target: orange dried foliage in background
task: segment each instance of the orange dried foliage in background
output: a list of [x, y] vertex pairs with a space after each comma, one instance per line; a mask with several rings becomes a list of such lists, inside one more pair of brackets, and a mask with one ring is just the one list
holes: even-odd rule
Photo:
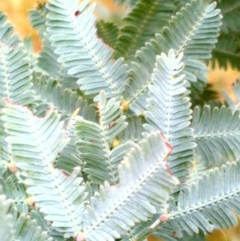
[[32, 8], [37, 4], [37, 0], [0, 0], [0, 9], [7, 14], [10, 21], [15, 25], [16, 29], [17, 32], [22, 36], [32, 36], [34, 40], [35, 44], [35, 49], [39, 49], [40, 45], [39, 39], [38, 39], [36, 31], [32, 29], [27, 17], [28, 13], [28, 10]]
[[[34, 43], [34, 50], [39, 51], [41, 47], [41, 44], [38, 36], [35, 30], [32, 29], [31, 25], [28, 20], [28, 11], [33, 8], [37, 6], [40, 2], [45, 2], [48, 0], [0, 0], [0, 9], [7, 14], [10, 21], [15, 25], [16, 29], [16, 30], [20, 35], [24, 37], [29, 36], [33, 37]], [[97, 1], [93, 1], [98, 3], [97, 8], [98, 11], [101, 16], [105, 14], [109, 16], [111, 12], [118, 12], [119, 10], [118, 6], [111, 0], [95, 0]]]

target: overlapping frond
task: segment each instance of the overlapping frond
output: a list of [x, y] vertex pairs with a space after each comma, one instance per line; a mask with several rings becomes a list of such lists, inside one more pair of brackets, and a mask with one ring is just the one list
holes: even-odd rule
[[67, 125], [65, 133], [65, 136], [67, 136], [69, 140], [68, 142], [63, 149], [59, 154], [56, 161], [55, 162], [55, 166], [60, 169], [69, 174], [73, 172], [75, 167], [77, 166], [83, 169], [84, 165], [84, 162], [81, 157], [80, 151], [79, 151], [77, 143], [78, 139], [76, 127], [77, 120], [81, 120], [82, 118], [83, 117], [79, 117], [77, 111], [79, 110], [76, 110], [68, 120], [66, 124]]
[[[83, 160], [86, 164], [84, 170], [88, 176], [91, 182], [98, 184], [103, 183], [106, 179], [110, 183], [117, 183], [118, 179], [117, 170], [117, 165], [123, 156], [128, 150], [127, 146], [128, 144], [123, 143], [112, 150], [112, 141], [122, 130], [126, 128], [127, 124], [125, 121], [125, 116], [124, 116], [120, 107], [120, 103], [113, 98], [107, 101], [105, 92], [100, 92], [99, 99], [97, 106], [98, 113], [99, 117], [99, 123], [95, 123], [90, 121], [85, 120], [81, 120], [77, 121], [76, 125], [77, 131], [77, 144]], [[124, 148], [120, 147], [124, 144]]]
[[92, 241], [107, 240], [112, 241], [116, 238], [124, 237], [131, 228], [137, 223], [141, 221], [146, 221], [156, 213], [156, 210], [165, 210], [167, 206], [167, 201], [172, 190], [179, 181], [170, 173], [166, 163], [166, 159], [170, 151], [168, 144], [164, 142], [163, 138], [159, 132], [155, 132], [150, 134], [140, 145], [135, 144], [134, 148], [126, 155], [119, 168], [120, 183], [116, 186], [108, 186], [106, 183], [100, 190], [99, 194], [93, 197], [89, 207], [86, 211], [86, 215], [83, 224], [83, 235], [87, 240]]
[[[14, 204], [14, 207], [17, 211], [25, 213], [28, 213], [29, 209], [27, 202], [26, 203], [27, 198], [26, 189], [22, 182], [21, 184], [15, 175], [10, 175], [5, 173], [5, 174], [0, 180], [0, 184], [2, 187], [2, 193], [7, 197], [5, 198], [13, 200]], [[16, 171], [17, 173], [17, 168]]]
[[84, 162], [81, 157], [80, 151], [78, 150], [77, 143], [76, 145], [77, 140], [76, 136], [72, 136], [71, 138], [70, 136], [70, 140], [63, 150], [60, 152], [58, 157], [55, 163], [56, 167], [63, 170], [67, 173], [71, 173], [74, 169], [77, 166], [84, 167]]
[[31, 220], [27, 215], [26, 213], [22, 213], [18, 216], [17, 212], [14, 208], [14, 201], [10, 199], [6, 199], [6, 198], [2, 193], [0, 196], [0, 219], [1, 223], [0, 228], [0, 233], [1, 241], [7, 241], [11, 240], [26, 241], [26, 240], [31, 241], [53, 241], [53, 239], [48, 236], [46, 232], [43, 231], [40, 227], [36, 225], [36, 221]]
[[41, 70], [45, 71], [48, 75], [60, 81], [62, 81], [64, 74], [63, 66], [57, 62], [58, 57], [57, 54], [54, 53], [54, 47], [52, 46], [51, 45], [49, 41], [48, 36], [45, 35], [45, 37], [43, 37], [42, 44], [42, 49], [39, 55], [37, 60], [38, 62], [38, 66]]
[[11, 213], [10, 211], [12, 208], [12, 202], [9, 198], [8, 201], [5, 196], [1, 194], [0, 197], [0, 218], [1, 222], [0, 229], [0, 236], [2, 241], [8, 241], [13, 239], [14, 235], [14, 226], [15, 222], [14, 217]]
[[36, 220], [31, 220], [26, 214], [22, 213], [16, 221], [14, 225], [15, 225], [15, 236], [14, 240], [23, 241], [53, 241], [53, 239], [46, 233], [48, 232], [43, 231], [40, 226], [37, 226], [37, 224]]
[[172, 15], [175, 9], [174, 1], [168, 1], [156, 0], [150, 1], [140, 0], [135, 6], [132, 10], [123, 20], [123, 26], [120, 30], [119, 37], [117, 41], [115, 50], [116, 50], [115, 57], [123, 56], [126, 60], [130, 58], [134, 55], [137, 50], [144, 46], [145, 42], [149, 41], [156, 33], [160, 33], [163, 27], [166, 26]]
[[59, 81], [65, 88], [78, 89], [80, 88], [77, 84], [77, 78], [68, 75], [67, 70], [63, 65], [62, 63], [58, 63], [58, 57], [59, 57], [55, 52], [56, 48], [52, 46], [52, 45], [49, 39], [49, 34], [45, 33], [44, 36], [42, 40], [42, 49], [37, 59], [37, 72], [41, 72], [41, 73], [49, 75], [50, 77], [55, 79]]
[[7, 20], [7, 16], [3, 13], [0, 10], [0, 27], [1, 25], [0, 32], [0, 40], [8, 46], [12, 47], [16, 47], [20, 42], [20, 39], [18, 35], [14, 32], [14, 28], [12, 24]]
[[114, 23], [113, 22], [109, 22], [102, 20], [98, 21], [97, 21], [96, 25], [97, 29], [97, 33], [98, 37], [102, 39], [106, 45], [107, 44], [110, 47], [114, 49], [116, 44], [119, 32], [118, 26]]
[[41, 37], [42, 43], [42, 47], [41, 51], [37, 57], [37, 72], [43, 72], [51, 77], [56, 79], [62, 82], [69, 81], [72, 83], [68, 83], [71, 87], [75, 86], [75, 88], [78, 88], [76, 84], [76, 80], [75, 78], [71, 78], [67, 76], [67, 71], [57, 60], [59, 56], [54, 52], [56, 48], [52, 45], [49, 39], [50, 35], [47, 32], [47, 25], [46, 25], [48, 10], [45, 3], [40, 4], [39, 2], [39, 6], [35, 9], [31, 10], [29, 13], [29, 17], [32, 27], [36, 29]]
[[46, 32], [46, 19], [48, 11], [46, 7], [46, 3], [39, 3], [37, 8], [29, 11], [29, 19], [31, 24], [33, 28], [37, 30], [41, 37], [43, 37], [45, 32]]
[[235, 111], [230, 108], [223, 106], [220, 108], [216, 107], [212, 108], [209, 106], [204, 106], [203, 111], [198, 107], [194, 108], [192, 123], [191, 127], [193, 128], [194, 132], [194, 138], [197, 145], [196, 151], [195, 155], [200, 155], [200, 159], [202, 163], [209, 167], [216, 165], [221, 165], [226, 162], [231, 160], [235, 160], [240, 158], [240, 122], [239, 111]]
[[0, 83], [1, 87], [0, 92], [0, 98], [7, 98], [14, 102], [20, 103], [24, 105], [30, 104], [33, 100], [33, 96], [32, 91], [30, 91], [31, 86], [30, 82], [31, 78], [30, 61], [25, 50], [21, 41], [18, 35], [14, 33], [14, 27], [8, 22], [5, 14], [0, 11], [0, 48]]
[[[135, 113], [140, 114], [145, 109], [146, 103], [146, 99], [148, 88], [151, 83], [150, 78], [155, 64], [156, 56], [162, 52], [168, 53], [169, 49], [174, 49], [177, 54], [183, 52], [184, 56], [183, 59], [186, 78], [191, 83], [196, 82], [195, 88], [201, 88], [202, 83], [206, 82], [206, 76], [207, 69], [205, 64], [201, 62], [201, 61], [211, 58], [211, 52], [215, 45], [218, 36], [221, 23], [221, 17], [219, 9], [216, 9], [216, 3], [209, 4], [209, 1], [205, 0], [195, 0], [181, 9], [170, 21], [167, 27], [164, 28], [161, 34], [156, 34], [155, 38], [146, 44], [144, 48], [137, 52], [136, 59], [131, 66], [131, 81], [128, 88], [126, 88], [126, 99], [130, 102], [130, 107]], [[198, 83], [197, 80], [201, 80]]]
[[89, 105], [86, 100], [83, 99], [77, 91], [72, 90], [64, 88], [59, 82], [54, 80], [46, 75], [41, 75], [35, 74], [33, 81], [33, 87], [36, 92], [36, 98], [41, 101], [41, 103], [46, 105], [50, 107], [53, 107], [61, 114], [69, 117], [73, 114], [75, 110], [80, 109], [78, 114], [82, 116], [87, 119], [95, 120], [95, 112], [94, 108]]
[[30, 61], [27, 54], [23, 48], [22, 43], [16, 47], [11, 46], [7, 45], [3, 42], [1, 42], [0, 47], [0, 98], [6, 98], [14, 102], [19, 103], [25, 105], [33, 103], [33, 92], [31, 89], [31, 78]]
[[104, 90], [107, 94], [108, 97], [116, 96], [120, 99], [122, 93], [125, 87], [126, 77], [126, 67], [123, 63], [123, 59], [119, 59], [115, 61], [111, 60], [112, 50], [103, 43], [96, 35], [95, 18], [93, 14], [94, 8], [95, 5], [89, 5], [89, 0], [83, 0], [79, 6], [78, 4], [78, 0], [66, 1], [51, 0], [48, 4], [47, 7], [49, 11], [47, 18], [48, 34], [49, 32], [51, 44], [56, 48], [55, 53], [61, 55], [58, 59], [61, 64], [66, 68], [69, 75], [78, 78], [78, 84], [83, 91], [88, 95], [96, 95], [100, 90]]
[[183, 70], [182, 55], [176, 56], [173, 50], [170, 50], [168, 55], [162, 54], [161, 56], [157, 56], [157, 62], [152, 77], [152, 85], [149, 86], [149, 100], [148, 109], [145, 113], [146, 119], [150, 125], [146, 125], [146, 130], [151, 130], [152, 128], [160, 130], [172, 146], [173, 147], [173, 151], [169, 159], [169, 164], [174, 175], [176, 175], [181, 180], [186, 179], [188, 171], [189, 164], [192, 160], [193, 154], [193, 150], [195, 145], [193, 142], [193, 134], [190, 127], [191, 113], [192, 112], [190, 108], [191, 104], [188, 95], [187, 84]]
[[183, 234], [182, 231], [187, 232], [187, 234], [191, 236], [202, 231], [205, 233], [210, 232], [215, 228], [226, 228], [237, 224], [237, 218], [236, 214], [240, 214], [240, 201], [239, 203], [240, 192], [239, 183], [240, 167], [239, 163], [228, 163], [219, 170], [217, 168], [210, 171], [195, 183], [181, 192], [178, 199], [178, 203], [176, 209], [171, 211], [169, 214], [170, 219], [164, 225], [165, 227], [169, 226], [175, 228], [176, 231], [175, 236], [179, 238], [183, 238]]
[[82, 179], [78, 177], [79, 170], [77, 168], [68, 176], [58, 169], [54, 168], [53, 164], [59, 151], [61, 151], [65, 144], [67, 138], [64, 134], [63, 127], [63, 123], [59, 121], [59, 117], [54, 111], [49, 111], [45, 117], [41, 118], [33, 116], [31, 112], [22, 106], [6, 103], [6, 105], [1, 111], [1, 120], [3, 121], [6, 135], [5, 139], [7, 143], [11, 145], [12, 158], [17, 167], [25, 178], [24, 183], [27, 187], [27, 192], [35, 202], [40, 211], [44, 213], [45, 219], [51, 222], [53, 227], [66, 237], [75, 236], [81, 222], [82, 208], [82, 204], [85, 196], [84, 191], [85, 189], [82, 185]]
[[116, 137], [121, 141], [126, 141], [131, 140], [135, 142], [137, 142], [141, 140], [143, 136], [142, 135], [143, 131], [144, 132], [143, 122], [144, 123], [143, 119], [141, 117], [137, 116], [129, 116], [127, 119], [128, 124], [127, 127]]

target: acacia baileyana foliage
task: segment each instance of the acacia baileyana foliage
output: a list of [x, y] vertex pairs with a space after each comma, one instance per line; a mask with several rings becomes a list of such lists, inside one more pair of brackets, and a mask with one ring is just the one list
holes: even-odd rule
[[[42, 51], [38, 54], [32, 53], [29, 41], [21, 40], [4, 14], [0, 12], [0, 142], [1, 146], [0, 173], [0, 241], [139, 241], [146, 240], [151, 235], [166, 241], [185, 240], [204, 240], [204, 235], [216, 228], [225, 228], [237, 224], [236, 215], [240, 213], [240, 117], [239, 113], [240, 87], [239, 80], [233, 87], [238, 100], [234, 102], [225, 92], [226, 105], [222, 106], [214, 98], [206, 78], [208, 61], [217, 61], [224, 67], [228, 60], [235, 68], [240, 68], [239, 44], [240, 28], [240, 5], [238, 1], [223, 0], [215, 2], [208, 0], [184, 0], [118, 1], [128, 6], [129, 12], [118, 24], [96, 19], [94, 14], [95, 4], [87, 0], [49, 0], [48, 4], [40, 3], [37, 9], [30, 11], [29, 18], [33, 27], [37, 29], [42, 41]], [[206, 93], [212, 94], [205, 99]]]

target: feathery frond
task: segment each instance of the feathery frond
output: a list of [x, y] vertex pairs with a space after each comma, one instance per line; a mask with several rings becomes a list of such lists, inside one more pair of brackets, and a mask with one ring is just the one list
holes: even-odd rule
[[216, 8], [216, 3], [209, 4], [207, 0], [195, 0], [181, 9], [170, 21], [167, 27], [164, 28], [161, 34], [156, 34], [155, 38], [146, 44], [144, 48], [137, 52], [135, 61], [131, 65], [130, 79], [129, 88], [126, 88], [126, 99], [129, 101], [130, 107], [136, 114], [140, 114], [145, 110], [148, 87], [151, 85], [150, 77], [152, 73], [156, 60], [156, 56], [162, 52], [168, 53], [169, 49], [174, 49], [177, 55], [182, 51], [184, 55], [183, 59], [186, 78], [189, 82], [196, 82], [195, 87], [196, 89], [202, 83], [206, 82], [206, 76], [207, 69], [204, 63], [200, 62], [209, 59], [211, 56], [211, 52], [214, 47], [218, 37], [221, 20], [220, 10]]
[[48, 34], [49, 32], [51, 44], [56, 48], [55, 53], [61, 55], [58, 60], [66, 69], [68, 74], [73, 77], [78, 78], [78, 83], [80, 89], [84, 91], [86, 95], [96, 95], [100, 90], [104, 90], [109, 97], [117, 96], [119, 99], [125, 87], [126, 77], [126, 67], [123, 63], [123, 59], [119, 59], [115, 61], [111, 60], [112, 52], [96, 35], [95, 18], [93, 14], [94, 9], [94, 5], [89, 5], [89, 0], [82, 1], [80, 5], [78, 5], [78, 0], [67, 1], [63, 0], [53, 0], [48, 3], [47, 7], [49, 11], [47, 18]]
[[39, 55], [37, 60], [38, 62], [38, 67], [51, 77], [56, 79], [60, 81], [64, 78], [63, 67], [62, 65], [57, 62], [58, 57], [54, 52], [54, 47], [52, 47], [50, 42], [48, 38], [49, 37], [45, 35], [43, 38], [42, 43], [42, 49]]
[[29, 19], [31, 24], [33, 28], [37, 30], [41, 37], [43, 37], [45, 32], [46, 32], [46, 19], [48, 11], [46, 7], [46, 3], [39, 3], [37, 9], [33, 9], [29, 11]]
[[150, 1], [140, 0], [135, 6], [132, 10], [123, 20], [123, 26], [120, 30], [119, 37], [116, 44], [116, 50], [115, 57], [123, 56], [126, 60], [130, 58], [134, 55], [137, 50], [144, 46], [144, 43], [148, 41], [153, 38], [156, 33], [160, 33], [163, 27], [166, 26], [173, 13], [175, 9], [174, 3], [171, 1], [154, 0]]
[[57, 61], [59, 56], [54, 52], [56, 49], [51, 43], [49, 34], [47, 32], [47, 25], [46, 25], [48, 10], [46, 6], [46, 3], [42, 3], [38, 8], [30, 11], [29, 14], [29, 18], [32, 25], [38, 32], [40, 34], [42, 41], [42, 49], [37, 59], [37, 72], [42, 72], [59, 81], [61, 81], [62, 84], [69, 81], [72, 83], [68, 83], [68, 86], [78, 88], [77, 84], [76, 83], [77, 78], [72, 78], [67, 75], [67, 70]]
[[1, 241], [17, 240], [20, 241], [53, 241], [53, 239], [48, 236], [46, 232], [43, 231], [40, 227], [36, 225], [36, 221], [31, 220], [25, 213], [22, 213], [18, 216], [17, 212], [14, 209], [13, 201], [10, 199], [6, 199], [5, 195], [0, 194], [0, 218], [1, 222], [0, 229], [0, 233]]
[[53, 227], [66, 237], [74, 236], [78, 233], [78, 228], [81, 222], [82, 208], [82, 204], [85, 197], [84, 190], [86, 189], [81, 185], [82, 179], [78, 177], [79, 171], [77, 167], [70, 176], [65, 175], [62, 171], [54, 168], [53, 164], [59, 151], [64, 147], [67, 138], [63, 134], [63, 123], [59, 121], [59, 117], [54, 111], [49, 111], [44, 118], [34, 117], [30, 111], [23, 107], [6, 102], [6, 106], [1, 111], [1, 118], [4, 123], [5, 131], [6, 135], [5, 139], [7, 143], [10, 143], [11, 147], [13, 161], [21, 172], [25, 178], [24, 182], [27, 187], [27, 193], [31, 195], [40, 211], [44, 213], [46, 220], [51, 221]]
[[142, 118], [138, 116], [130, 116], [126, 119], [128, 123], [128, 124], [126, 128], [119, 134], [117, 138], [121, 141], [126, 141], [130, 140], [136, 142], [140, 141], [142, 138], [143, 137], [142, 134], [144, 132], [144, 128], [143, 125], [144, 121], [143, 118]]
[[19, 36], [14, 32], [14, 28], [12, 24], [7, 20], [7, 16], [3, 13], [0, 10], [0, 27], [1, 25], [0, 32], [0, 40], [2, 41], [2, 45], [3, 43], [6, 45], [13, 48], [17, 46], [21, 42]]
[[231, 160], [235, 160], [240, 158], [240, 120], [239, 111], [233, 111], [232, 109], [222, 106], [221, 108], [215, 107], [213, 109], [208, 106], [204, 106], [203, 111], [198, 107], [194, 108], [192, 123], [191, 127], [193, 128], [194, 132], [194, 138], [197, 145], [196, 151], [196, 155], [200, 155], [201, 162], [208, 167], [215, 166], [215, 165], [219, 166]]
[[107, 240], [112, 241], [116, 238], [126, 235], [137, 222], [142, 221], [146, 221], [153, 216], [156, 210], [165, 210], [170, 193], [178, 182], [169, 172], [165, 161], [170, 151], [168, 144], [164, 142], [162, 137], [158, 131], [150, 134], [140, 145], [135, 144], [132, 150], [126, 155], [119, 168], [119, 173], [120, 181], [118, 185], [110, 187], [106, 184], [100, 190], [100, 192], [97, 196], [93, 197], [88, 210], [86, 210], [86, 215], [83, 224], [83, 234], [87, 239], [92, 241]]
[[47, 105], [47, 106], [56, 108], [59, 113], [68, 117], [72, 115], [78, 108], [79, 110], [79, 115], [80, 115], [87, 119], [95, 120], [95, 112], [94, 108], [89, 105], [86, 100], [81, 97], [77, 91], [64, 88], [59, 82], [54, 80], [46, 75], [35, 74], [33, 80], [33, 87], [37, 94], [36, 98], [43, 104]]
[[15, 226], [15, 240], [22, 241], [53, 241], [53, 240], [46, 232], [42, 230], [40, 226], [37, 226], [37, 224], [36, 220], [31, 220], [27, 215], [22, 213], [16, 221]]
[[20, 183], [19, 179], [15, 176], [18, 176], [13, 174], [10, 175], [5, 173], [5, 174], [0, 180], [0, 184], [2, 187], [2, 192], [6, 197], [7, 199], [11, 199], [14, 203], [14, 208], [18, 211], [26, 214], [29, 212], [29, 208], [27, 202], [27, 198], [26, 189], [23, 183]]
[[77, 144], [83, 160], [86, 164], [84, 171], [85, 171], [92, 183], [100, 184], [107, 180], [112, 184], [116, 184], [118, 180], [117, 169], [117, 164], [121, 159], [128, 149], [125, 144], [125, 150], [119, 146], [114, 149], [111, 148], [112, 141], [127, 125], [125, 118], [120, 107], [120, 103], [113, 98], [107, 101], [107, 97], [104, 92], [100, 92], [99, 97], [99, 101], [97, 105], [97, 109], [99, 117], [99, 124], [89, 121], [85, 120], [81, 120], [77, 121], [76, 125], [77, 131]]
[[59, 81], [65, 88], [78, 89], [80, 88], [77, 84], [77, 78], [72, 77], [67, 74], [67, 71], [61, 63], [58, 63], [58, 58], [59, 56], [54, 52], [56, 48], [52, 46], [49, 39], [49, 35], [46, 33], [43, 38], [42, 43], [43, 41], [43, 46], [41, 51], [37, 59], [37, 68], [38, 66], [37, 72], [41, 72], [41, 73], [49, 75], [50, 77], [55, 79]]
[[183, 70], [182, 54], [175, 56], [174, 50], [170, 50], [168, 54], [169, 55], [161, 54], [161, 56], [157, 56], [157, 61], [152, 77], [152, 85], [149, 86], [149, 102], [145, 116], [149, 125], [145, 125], [147, 130], [151, 130], [152, 128], [160, 130], [173, 148], [173, 151], [169, 159], [169, 164], [172, 171], [180, 180], [186, 179], [188, 171], [188, 167], [193, 157], [193, 150], [195, 146], [193, 142], [193, 134], [190, 127], [191, 113], [191, 106], [190, 99], [188, 96], [187, 84]]
[[30, 90], [31, 86], [30, 82], [31, 78], [30, 61], [25, 50], [21, 41], [18, 35], [14, 33], [14, 28], [12, 24], [7, 21], [7, 16], [0, 11], [0, 42], [0, 83], [1, 87], [0, 96], [2, 98], [7, 98], [11, 100], [25, 105], [29, 104], [33, 101], [32, 97], [32, 93]]
[[106, 44], [113, 49], [114, 49], [116, 44], [119, 32], [118, 26], [114, 23], [113, 22], [109, 22], [102, 20], [98, 21], [97, 21], [96, 25], [97, 29], [97, 33], [98, 37], [102, 39], [104, 42]]
[[237, 224], [237, 218], [236, 214], [240, 214], [240, 201], [239, 203], [240, 191], [239, 184], [240, 167], [239, 163], [235, 163], [229, 164], [229, 163], [224, 166], [220, 170], [216, 168], [209, 172], [188, 188], [184, 189], [179, 195], [177, 207], [169, 213], [170, 219], [164, 225], [173, 227], [177, 230], [182, 230], [177, 235], [178, 238], [183, 238], [183, 231], [187, 232], [187, 234], [191, 236], [198, 233], [201, 229], [204, 233], [210, 232], [215, 228], [227, 228]]
[[14, 217], [11, 213], [10, 211], [12, 208], [12, 202], [9, 198], [8, 201], [5, 196], [1, 194], [0, 197], [0, 218], [1, 222], [0, 229], [0, 233], [1, 241], [8, 241], [13, 239], [14, 235], [14, 226], [15, 222]]
[[[240, 4], [235, 0], [135, 0], [114, 0], [125, 4], [125, 16], [112, 22], [96, 21], [92, 0], [49, 0], [48, 3], [39, 3], [36, 10], [30, 11], [29, 17], [33, 27], [37, 30], [41, 38], [42, 46], [40, 53], [35, 53], [29, 40], [21, 40], [4, 14], [0, 13], [0, 187], [0, 239], [4, 241], [10, 240], [27, 241], [137, 241], [146, 241], [153, 236], [168, 241], [202, 240], [205, 234], [216, 228], [226, 228], [236, 224], [240, 209], [240, 81], [236, 82], [233, 87], [237, 100], [225, 95], [229, 108], [213, 101], [215, 96], [207, 84], [207, 62], [212, 60], [213, 65], [217, 62], [226, 69], [229, 61], [232, 67], [240, 69], [239, 46], [240, 30]], [[211, 94], [201, 102], [205, 89]]]
[[33, 92], [31, 89], [31, 79], [30, 60], [27, 55], [23, 47], [22, 43], [15, 47], [8, 45], [1, 41], [0, 46], [0, 84], [1, 88], [0, 89], [0, 98], [6, 98], [14, 102], [25, 105], [31, 104], [33, 101]]

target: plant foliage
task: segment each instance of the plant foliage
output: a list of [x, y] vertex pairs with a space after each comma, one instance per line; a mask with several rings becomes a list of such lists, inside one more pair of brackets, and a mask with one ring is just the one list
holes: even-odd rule
[[237, 224], [236, 215], [240, 213], [239, 177], [240, 173], [240, 117], [239, 113], [240, 85], [238, 80], [233, 87], [237, 100], [233, 101], [225, 92], [226, 106], [212, 101], [215, 97], [207, 82], [207, 61], [217, 62], [225, 68], [228, 62], [234, 67], [239, 69], [239, 32], [240, 20], [238, 16], [240, 6], [237, 1], [186, 0], [116, 1], [128, 6], [129, 12], [118, 22], [97, 20], [94, 14], [95, 4], [87, 0], [49, 0], [48, 3], [40, 3], [36, 9], [30, 11], [29, 16], [32, 25], [38, 32], [42, 40], [42, 48], [39, 54], [31, 53], [26, 43], [15, 33], [13, 27], [4, 14], [0, 12], [0, 81], [1, 85], [0, 102], [0, 236], [2, 241], [74, 241], [146, 241], [150, 235], [167, 241], [186, 240], [205, 240], [204, 235], [216, 228], [226, 228]]

